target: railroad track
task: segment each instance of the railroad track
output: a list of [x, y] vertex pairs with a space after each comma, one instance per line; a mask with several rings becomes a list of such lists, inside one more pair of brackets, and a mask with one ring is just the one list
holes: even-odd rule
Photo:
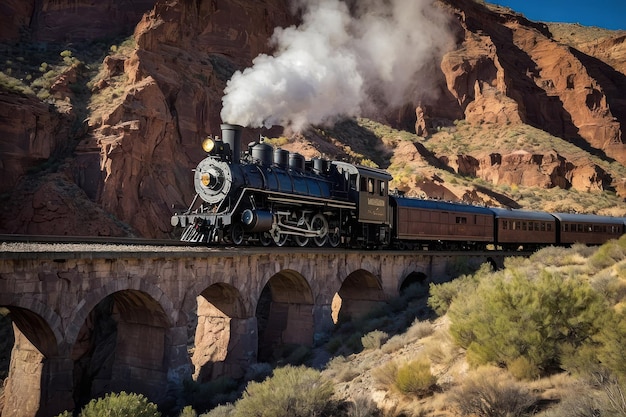
[[152, 239], [129, 237], [86, 236], [66, 236], [44, 235], [3, 234], [0, 234], [0, 242], [25, 243], [35, 243], [54, 244], [58, 243], [67, 244], [107, 244], [116, 245], [159, 246], [195, 246], [195, 245], [172, 239]]

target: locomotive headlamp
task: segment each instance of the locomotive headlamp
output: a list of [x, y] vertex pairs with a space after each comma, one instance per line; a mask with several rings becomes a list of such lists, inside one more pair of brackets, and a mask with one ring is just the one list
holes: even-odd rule
[[211, 137], [207, 137], [202, 143], [202, 147], [205, 152], [209, 153], [213, 150], [215, 146], [215, 142], [214, 141]]
[[209, 185], [211, 181], [211, 176], [207, 173], [202, 173], [201, 178], [201, 182], [205, 187], [209, 186]]

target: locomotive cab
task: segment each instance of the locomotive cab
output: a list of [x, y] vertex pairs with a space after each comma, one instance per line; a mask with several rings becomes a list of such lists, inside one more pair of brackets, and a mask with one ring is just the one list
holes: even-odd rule
[[385, 171], [378, 169], [355, 165], [344, 162], [333, 161], [333, 164], [344, 179], [346, 186], [349, 200], [357, 202], [355, 224], [352, 233], [367, 246], [387, 245], [390, 240], [391, 213], [388, 199], [389, 181], [393, 178]]

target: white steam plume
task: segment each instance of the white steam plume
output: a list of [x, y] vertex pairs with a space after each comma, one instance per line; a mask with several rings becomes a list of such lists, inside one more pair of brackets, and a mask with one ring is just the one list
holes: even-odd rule
[[252, 67], [234, 73], [226, 86], [221, 117], [224, 122], [253, 127], [280, 125], [299, 131], [310, 124], [326, 124], [341, 116], [357, 116], [374, 105], [395, 106], [413, 102], [427, 94], [430, 87], [421, 75], [432, 70], [452, 40], [448, 30], [448, 16], [433, 4], [433, 0], [358, 0], [352, 11], [341, 0], [293, 0], [304, 16], [299, 27], [277, 28], [270, 40], [276, 51], [273, 56], [262, 54], [254, 59]]

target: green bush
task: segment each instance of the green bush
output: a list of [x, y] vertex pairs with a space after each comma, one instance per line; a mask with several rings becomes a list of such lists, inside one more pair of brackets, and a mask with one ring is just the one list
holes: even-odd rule
[[492, 269], [490, 264], [483, 264], [475, 274], [469, 275], [463, 275], [449, 282], [438, 284], [430, 283], [430, 295], [428, 301], [428, 305], [440, 316], [446, 314], [452, 302], [458, 295], [475, 289], [479, 282], [480, 277], [490, 273]]
[[492, 274], [491, 279], [485, 280], [474, 291], [459, 295], [450, 306], [451, 332], [457, 342], [468, 351], [468, 359], [476, 364], [492, 363], [501, 366], [512, 363], [522, 356], [526, 359], [525, 366], [536, 365], [536, 371], [526, 370], [543, 374], [559, 369], [563, 350], [568, 346], [576, 348], [590, 340], [605, 324], [609, 311], [603, 298], [585, 282], [561, 276], [546, 269], [541, 270], [537, 276], [528, 276], [524, 269], [510, 269], [505, 272]]
[[413, 394], [420, 397], [431, 394], [436, 384], [436, 379], [432, 374], [430, 370], [430, 363], [425, 359], [417, 359], [398, 367], [395, 382], [395, 387], [401, 392], [405, 394]]
[[106, 394], [104, 398], [96, 399], [89, 402], [81, 411], [79, 417], [126, 417], [130, 416], [137, 417], [160, 417], [161, 415], [155, 404], [150, 402], [142, 394], [128, 393], [123, 391], [119, 393], [112, 393]]
[[236, 402], [233, 417], [311, 417], [320, 416], [330, 401], [333, 393], [333, 388], [330, 382], [322, 379], [320, 372], [303, 366], [296, 367], [288, 366], [274, 370], [274, 375], [263, 382], [250, 382], [247, 387], [241, 399]]
[[612, 240], [600, 246], [594, 254], [589, 258], [589, 266], [597, 271], [610, 266], [622, 260], [626, 259], [626, 238], [622, 238], [618, 240]]

